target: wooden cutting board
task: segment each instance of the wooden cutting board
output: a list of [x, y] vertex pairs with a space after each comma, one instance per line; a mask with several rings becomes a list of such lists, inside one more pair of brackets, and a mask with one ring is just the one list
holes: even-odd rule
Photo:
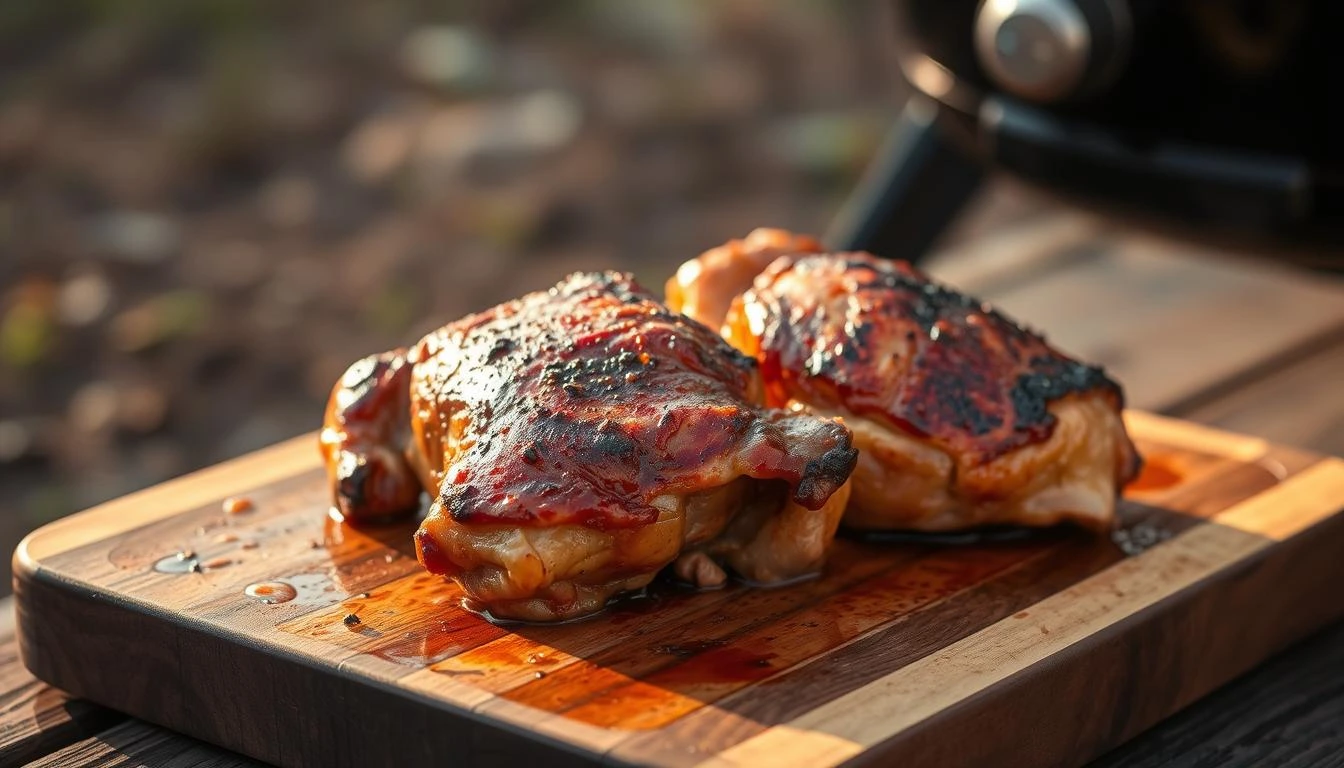
[[[1111, 539], [1067, 530], [975, 541], [838, 542], [823, 578], [786, 587], [690, 593], [668, 584], [589, 620], [556, 626], [494, 626], [461, 609], [456, 587], [422, 573], [413, 556], [409, 525], [359, 530], [331, 521], [312, 435], [63, 519], [29, 536], [14, 557], [23, 661], [39, 677], [76, 695], [267, 761], [288, 766], [568, 763], [691, 765], [1076, 765], [1142, 730], [1344, 612], [1344, 462], [1140, 413], [1126, 415], [1149, 466], [1125, 496], [1121, 530]], [[227, 515], [220, 503], [231, 495], [250, 498], [253, 510]]]

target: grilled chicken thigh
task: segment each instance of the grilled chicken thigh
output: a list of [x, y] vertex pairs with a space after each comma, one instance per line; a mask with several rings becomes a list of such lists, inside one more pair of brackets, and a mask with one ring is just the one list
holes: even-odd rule
[[[800, 242], [786, 232], [756, 232], [735, 248], [748, 272], [768, 254], [776, 257], [750, 281], [672, 280], [667, 291], [673, 308], [693, 309], [697, 320], [718, 328], [737, 348], [760, 361], [769, 405], [824, 416], [840, 416], [853, 432], [860, 456], [844, 524], [858, 529], [959, 530], [989, 524], [1044, 526], [1067, 520], [1100, 530], [1112, 525], [1118, 490], [1137, 473], [1140, 461], [1121, 420], [1123, 392], [1100, 368], [1072, 360], [989, 306], [930, 280], [910, 265], [861, 253], [824, 254], [809, 246], [783, 256], [748, 244]], [[711, 251], [701, 274], [729, 275], [722, 248]], [[735, 294], [723, 316], [704, 309], [722, 306], [725, 293]], [[678, 276], [697, 272], [684, 266]]]
[[762, 408], [763, 389], [757, 366], [708, 328], [671, 312], [623, 273], [574, 274], [555, 287], [465, 318], [426, 336], [412, 348], [357, 362], [333, 391], [322, 441], [337, 509], [355, 520], [408, 512], [417, 506], [421, 487], [436, 495], [415, 538], [418, 556], [428, 571], [452, 576], [482, 608], [501, 618], [544, 621], [574, 618], [597, 611], [619, 592], [641, 588], [669, 563], [680, 577], [703, 587], [721, 584], [730, 570], [753, 582], [778, 582], [819, 571], [850, 492], [848, 478], [857, 459], [850, 432], [835, 418]]

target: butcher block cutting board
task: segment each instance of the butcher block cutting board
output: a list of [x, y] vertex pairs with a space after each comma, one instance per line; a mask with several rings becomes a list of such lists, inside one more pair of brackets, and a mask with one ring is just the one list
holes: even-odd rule
[[[1148, 466], [1126, 492], [1119, 531], [1107, 538], [1068, 529], [967, 539], [839, 540], [821, 578], [770, 590], [739, 585], [698, 594], [666, 583], [588, 620], [554, 626], [496, 626], [461, 608], [457, 587], [422, 572], [413, 556], [410, 524], [358, 529], [333, 521], [312, 435], [63, 519], [30, 535], [14, 556], [22, 658], [37, 677], [79, 696], [275, 764], [293, 766], [590, 764], [731, 765], [1076, 765], [1127, 739], [1344, 612], [1344, 462], [1134, 411], [1126, 418]], [[248, 499], [251, 509], [225, 511], [229, 497]]]

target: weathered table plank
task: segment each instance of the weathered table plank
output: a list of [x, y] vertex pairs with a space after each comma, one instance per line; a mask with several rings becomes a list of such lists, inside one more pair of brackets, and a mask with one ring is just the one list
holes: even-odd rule
[[[6, 620], [0, 640], [0, 765], [18, 765], [37, 758], [108, 727], [126, 718], [120, 714], [83, 701], [71, 700], [68, 696], [37, 681], [19, 662], [12, 620]], [[0, 607], [0, 613], [12, 618], [12, 600], [6, 599]]]
[[[1298, 766], [1344, 765], [1344, 651], [1344, 624], [1340, 624], [1282, 653], [1269, 662], [1094, 762], [1096, 768], [1167, 766]], [[1312, 450], [1344, 456], [1344, 339], [1334, 339], [1310, 351], [1306, 356], [1176, 413], [1195, 421]]]
[[91, 737], [74, 743], [29, 764], [29, 768], [68, 768], [72, 766], [85, 766], [89, 768], [129, 768], [143, 766], [157, 768], [257, 768], [263, 765], [245, 757], [175, 733], [137, 721], [128, 721]]
[[1232, 431], [1264, 437], [1269, 440], [1344, 457], [1344, 336], [1340, 336], [1313, 350], [1303, 359], [1292, 361], [1260, 378], [1245, 382], [1222, 396], [1213, 398], [1179, 413], [1184, 418], [1222, 427]]
[[1109, 241], [1103, 231], [1101, 239], [1084, 247], [1089, 251], [1026, 283], [987, 290], [985, 297], [1016, 318], [1046, 331], [1049, 339], [1080, 358], [1106, 365], [1124, 385], [1130, 406], [1140, 409], [1168, 413], [1199, 399], [1229, 381], [1281, 363], [1284, 356], [1339, 333], [1344, 326], [1344, 281], [1323, 275], [1306, 275], [1270, 265], [1214, 256], [1149, 238], [1127, 237]]

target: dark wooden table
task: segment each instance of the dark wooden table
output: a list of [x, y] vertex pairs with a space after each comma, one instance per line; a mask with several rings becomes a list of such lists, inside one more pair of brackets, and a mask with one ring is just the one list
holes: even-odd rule
[[[1135, 234], [1081, 215], [1054, 213], [1022, 221], [969, 247], [941, 254], [929, 268], [938, 276], [993, 301], [1073, 353], [1107, 364], [1126, 386], [1131, 405], [1327, 453], [1344, 456], [1344, 281]], [[1344, 626], [1324, 630], [1095, 762], [1102, 766], [1187, 766], [1344, 765]], [[249, 759], [67, 696], [34, 680], [17, 660], [10, 605], [0, 603], [0, 765], [75, 766], [255, 766]]]

